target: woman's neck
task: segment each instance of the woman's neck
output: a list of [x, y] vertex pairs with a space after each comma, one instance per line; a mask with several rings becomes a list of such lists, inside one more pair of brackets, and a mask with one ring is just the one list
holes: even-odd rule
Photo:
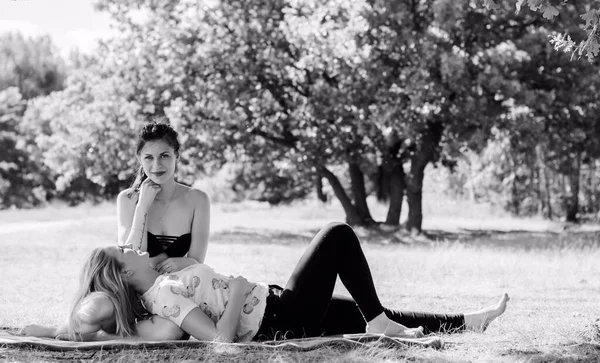
[[137, 271], [130, 277], [130, 282], [134, 288], [137, 293], [142, 294], [148, 291], [154, 284], [156, 280], [160, 274], [152, 268], [150, 267]]
[[167, 203], [171, 200], [173, 199], [174, 194], [176, 187], [176, 183], [172, 177], [171, 179], [164, 183], [160, 185], [161, 189], [157, 195], [156, 196], [155, 200], [161, 201], [161, 202], [166, 204]]

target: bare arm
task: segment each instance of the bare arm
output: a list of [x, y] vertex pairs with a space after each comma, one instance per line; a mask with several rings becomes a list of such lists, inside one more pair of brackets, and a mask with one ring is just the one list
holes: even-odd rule
[[232, 283], [235, 279], [230, 280], [229, 286], [231, 290], [228, 302], [224, 312], [222, 316], [216, 324], [217, 330], [219, 334], [218, 339], [225, 342], [231, 342], [234, 340], [239, 324], [241, 317], [241, 312], [247, 291], [248, 282], [242, 277], [235, 278], [244, 280], [244, 285], [233, 285]]
[[135, 196], [127, 197], [127, 190], [121, 192], [117, 198], [118, 241], [119, 245], [131, 245], [133, 249], [138, 249], [143, 251], [147, 251], [147, 225], [146, 227], [148, 213], [151, 202], [145, 197], [143, 201], [140, 194], [140, 199], [136, 204]]
[[221, 318], [216, 324], [205, 315], [200, 308], [195, 308], [186, 316], [182, 322], [181, 328], [190, 335], [200, 340], [217, 340], [225, 342], [230, 342], [234, 341], [241, 317], [241, 312], [249, 286], [248, 282], [244, 278], [238, 277], [238, 281], [243, 280], [242, 283], [236, 284], [231, 282], [236, 279], [230, 280], [230, 293], [226, 308]]
[[192, 258], [199, 263], [204, 263], [207, 251], [208, 241], [210, 230], [210, 200], [207, 194], [199, 190], [192, 190], [195, 203], [191, 235], [192, 233], [192, 240], [188, 256]]
[[[109, 339], [113, 339], [117, 335], [108, 334], [102, 331], [102, 323], [113, 317], [114, 311], [114, 307], [107, 297], [100, 295], [90, 295], [84, 299], [72, 318], [77, 321], [77, 332], [78, 340], [99, 340], [100, 337], [104, 337], [104, 340]], [[29, 336], [42, 337], [61, 339], [69, 339], [67, 326], [67, 322], [57, 327], [50, 327], [32, 324], [21, 329], [20, 334]]]
[[[22, 328], [19, 332], [20, 335], [30, 336], [44, 338], [53, 338], [57, 337], [58, 333], [59, 327], [53, 327], [34, 324], [30, 324]], [[59, 328], [63, 328], [66, 333], [66, 325], [64, 325]]]

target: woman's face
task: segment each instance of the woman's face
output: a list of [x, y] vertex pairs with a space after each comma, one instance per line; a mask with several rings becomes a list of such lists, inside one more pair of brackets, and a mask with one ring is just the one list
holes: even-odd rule
[[177, 157], [173, 148], [166, 142], [162, 140], [157, 140], [155, 141], [150, 141], [145, 144], [140, 153], [139, 158], [141, 164], [144, 172], [151, 180], [157, 184], [162, 184], [174, 177]]

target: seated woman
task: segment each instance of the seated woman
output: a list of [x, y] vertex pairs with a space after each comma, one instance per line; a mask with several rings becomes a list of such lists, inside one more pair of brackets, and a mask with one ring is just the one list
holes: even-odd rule
[[[203, 191], [176, 182], [175, 175], [181, 147], [178, 134], [168, 123], [148, 123], [142, 129], [138, 139], [136, 150], [138, 165], [135, 179], [130, 188], [124, 190], [117, 196], [118, 245], [129, 246], [137, 250], [147, 251], [150, 255], [150, 263], [159, 273], [167, 273], [180, 270], [192, 264], [203, 263], [206, 255], [210, 225], [210, 199]], [[153, 340], [163, 340], [187, 338], [183, 331], [169, 321], [156, 316], [149, 316], [145, 319], [138, 319], [136, 330], [142, 338]], [[108, 311], [109, 307], [106, 299], [92, 297], [83, 300], [93, 310]], [[114, 324], [114, 320], [106, 322]]]
[[175, 181], [175, 173], [180, 153], [180, 144], [177, 133], [170, 125], [163, 123], [150, 123], [145, 125], [140, 134], [136, 149], [137, 160], [139, 164], [135, 179], [130, 188], [123, 190], [117, 198], [118, 240], [120, 245], [129, 245], [135, 249], [149, 252], [152, 263], [159, 272], [164, 273], [176, 271], [195, 263], [203, 263], [206, 255], [209, 234], [210, 212], [210, 201], [205, 192], [189, 187]]
[[[108, 247], [95, 249], [85, 264], [83, 284], [96, 283], [114, 286], [117, 292], [110, 297], [117, 320], [116, 334], [123, 337], [135, 336], [134, 325], [136, 293], [140, 295], [147, 310], [174, 323], [187, 333], [200, 340], [239, 341], [294, 338], [349, 333], [377, 333], [391, 336], [418, 337], [425, 333], [445, 331], [452, 332], [467, 330], [484, 331], [488, 324], [504, 312], [509, 298], [506, 294], [494, 305], [475, 312], [463, 314], [442, 314], [400, 312], [383, 307], [376, 293], [370, 270], [358, 239], [351, 227], [341, 223], [332, 223], [320, 231], [308, 247], [284, 288], [262, 283], [251, 283], [242, 277], [231, 278], [219, 274], [205, 264], [195, 264], [173, 273], [161, 275], [150, 266], [148, 253], [122, 247]], [[338, 275], [353, 299], [332, 296]], [[71, 338], [90, 331], [77, 330], [77, 324], [69, 323], [65, 326]], [[70, 322], [81, 317], [70, 316]]]

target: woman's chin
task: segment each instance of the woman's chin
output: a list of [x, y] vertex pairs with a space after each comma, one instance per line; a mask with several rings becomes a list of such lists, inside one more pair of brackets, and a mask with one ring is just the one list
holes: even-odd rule
[[170, 177], [165, 174], [161, 176], [157, 176], [153, 175], [149, 176], [149, 179], [153, 182], [159, 185], [165, 184], [166, 182], [170, 180]]

